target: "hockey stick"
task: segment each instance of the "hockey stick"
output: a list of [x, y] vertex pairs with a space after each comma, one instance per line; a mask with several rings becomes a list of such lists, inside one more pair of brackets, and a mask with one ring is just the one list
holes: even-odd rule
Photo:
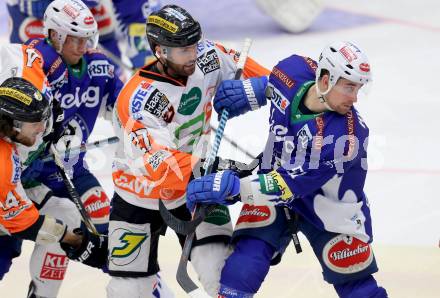
[[[86, 152], [89, 150], [97, 148], [103, 147], [110, 144], [117, 143], [119, 140], [119, 138], [115, 136], [112, 137], [92, 142], [75, 147], [69, 149], [69, 155], [75, 155]], [[52, 153], [42, 158], [42, 161], [46, 162], [49, 161], [54, 160], [54, 154]], [[64, 155], [67, 151], [68, 150], [58, 153]]]
[[[165, 223], [171, 228], [178, 233], [184, 235], [188, 235], [193, 232], [198, 225], [203, 221], [207, 214], [209, 214], [216, 206], [204, 206], [203, 212], [200, 211], [194, 214], [194, 216], [191, 221], [185, 221], [177, 218], [169, 211], [161, 200], [159, 200], [159, 211]], [[237, 64], [237, 70], [235, 75], [235, 79], [240, 79], [243, 69], [250, 47], [251, 43], [251, 39], [246, 39]], [[233, 140], [223, 135], [223, 138], [228, 141], [231, 145], [236, 147], [249, 157], [254, 158], [249, 152], [240, 146]], [[221, 123], [219, 123], [219, 128], [214, 128], [211, 126], [215, 131], [217, 136], [218, 129], [221, 127]], [[206, 162], [209, 160], [205, 160], [205, 164]], [[214, 157], [215, 160], [215, 154]]]
[[86, 226], [90, 232], [96, 235], [100, 235], [93, 223], [82, 202], [78, 193], [75, 188], [74, 184], [70, 178], [67, 174], [62, 160], [54, 145], [55, 144], [51, 144], [50, 151], [52, 152], [54, 160], [59, 172], [61, 175], [70, 196], [79, 211], [84, 222]]
[[[236, 148], [247, 156], [248, 158], [255, 159], [251, 153], [243, 147], [230, 138], [226, 135], [224, 135], [223, 138], [225, 140], [232, 146]], [[214, 132], [218, 129], [211, 125], [210, 126], [210, 127]]]
[[[194, 283], [187, 272], [187, 266], [195, 234], [195, 230], [187, 236], [183, 247], [182, 254], [180, 259], [176, 276], [177, 281], [181, 287], [185, 290], [186, 293], [192, 297], [205, 295], [205, 292]], [[205, 170], [205, 176], [211, 172], [214, 161], [218, 151], [228, 117], [229, 114], [227, 110], [223, 110], [215, 137], [213, 146], [211, 151], [203, 166]], [[248, 53], [252, 42], [250, 39], [246, 39], [237, 65], [237, 70], [235, 75], [235, 79], [240, 79]], [[204, 206], [197, 204], [192, 217], [199, 213], [199, 210], [203, 210]]]

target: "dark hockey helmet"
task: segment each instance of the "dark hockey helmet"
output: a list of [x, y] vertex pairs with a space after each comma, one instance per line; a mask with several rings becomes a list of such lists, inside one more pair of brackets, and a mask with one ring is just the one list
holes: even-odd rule
[[49, 119], [51, 112], [50, 102], [37, 88], [25, 79], [18, 77], [12, 77], [4, 81], [0, 86], [0, 115], [8, 117], [13, 120], [24, 122], [39, 122]]
[[185, 47], [196, 43], [202, 38], [202, 31], [199, 23], [184, 9], [176, 5], [165, 5], [163, 8], [156, 12], [151, 13], [147, 19], [146, 32], [147, 38], [151, 49], [154, 53], [156, 44], [170, 47]]

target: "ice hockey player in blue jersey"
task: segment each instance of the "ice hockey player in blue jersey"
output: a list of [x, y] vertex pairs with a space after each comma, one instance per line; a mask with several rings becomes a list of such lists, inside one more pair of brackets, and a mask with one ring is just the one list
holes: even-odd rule
[[[252, 176], [240, 179], [231, 171], [216, 173], [192, 181], [187, 188], [187, 204], [190, 209], [196, 202], [229, 204], [235, 202], [238, 194], [244, 204], [235, 228], [233, 239], [234, 251], [227, 260], [223, 269], [220, 282], [219, 297], [251, 297], [258, 291], [271, 265], [277, 264], [292, 238], [298, 251], [302, 251], [296, 235], [298, 231], [302, 232], [310, 243], [322, 268], [324, 280], [333, 285], [339, 297], [387, 297], [386, 290], [378, 285], [372, 274], [378, 271], [375, 258], [370, 245], [373, 239], [369, 203], [363, 190], [367, 171], [367, 149], [369, 129], [353, 105], [371, 80], [370, 66], [367, 57], [358, 47], [349, 42], [336, 42], [324, 48], [317, 65], [311, 58], [293, 55], [281, 61], [273, 68], [264, 93], [270, 101], [269, 135], [259, 172]], [[266, 103], [264, 98], [255, 98], [262, 90], [254, 90], [258, 85], [256, 79], [266, 83], [266, 78], [254, 78], [249, 81], [223, 81], [214, 100], [214, 107], [218, 113], [227, 108], [232, 118], [251, 110], [251, 102], [258, 102], [260, 106]]]
[[[123, 84], [114, 73], [114, 66], [106, 56], [94, 50], [98, 41], [97, 23], [89, 9], [80, 1], [54, 0], [47, 8], [44, 19], [45, 39], [32, 39], [28, 41], [29, 47], [35, 49], [43, 58], [43, 70], [49, 81], [55, 101], [59, 102], [64, 113], [64, 119], [47, 141], [53, 142], [60, 151], [85, 143], [92, 132], [98, 116], [102, 115], [109, 119], [117, 96]], [[70, 198], [69, 194], [54, 162], [42, 162], [40, 158], [31, 161], [49, 146], [44, 143], [24, 162], [29, 165], [22, 175], [23, 186], [42, 214], [52, 214], [74, 227], [79, 227], [81, 218], [74, 204], [65, 198]], [[58, 243], [48, 246], [36, 245], [31, 258], [30, 265], [32, 280], [29, 297], [56, 297], [68, 265], [68, 259]], [[71, 157], [67, 156], [65, 166], [73, 175], [72, 180], [88, 213], [100, 233], [107, 234], [110, 202], [102, 187], [96, 178], [87, 168], [83, 153], [78, 156]], [[8, 255], [2, 251], [1, 256]]]
[[[144, 65], [147, 60], [151, 59], [152, 55], [145, 37], [145, 24], [147, 16], [152, 12], [160, 8], [160, 0], [114, 0], [110, 1], [94, 0], [84, 0], [83, 2], [89, 7], [93, 14], [98, 26], [100, 38], [100, 45], [117, 57], [121, 59], [121, 53], [118, 43], [119, 35], [126, 43], [126, 54], [134, 68], [138, 68]], [[15, 43], [23, 43], [32, 38], [40, 38], [44, 36], [43, 27], [43, 18], [45, 10], [53, 0], [8, 0], [7, 6], [10, 17], [12, 28], [10, 35], [10, 42]], [[116, 23], [112, 15], [112, 9], [116, 17]]]

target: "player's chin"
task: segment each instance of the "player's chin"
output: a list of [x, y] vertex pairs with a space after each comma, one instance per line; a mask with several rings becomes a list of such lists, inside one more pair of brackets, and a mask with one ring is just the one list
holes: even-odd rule
[[195, 64], [190, 64], [192, 65], [184, 65], [182, 69], [184, 74], [187, 76], [188, 76], [192, 75], [195, 71]]

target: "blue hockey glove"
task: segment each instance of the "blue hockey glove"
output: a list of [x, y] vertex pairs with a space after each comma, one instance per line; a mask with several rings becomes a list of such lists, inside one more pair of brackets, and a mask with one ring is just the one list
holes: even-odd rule
[[267, 77], [264, 76], [259, 78], [251, 78], [243, 81], [239, 80], [228, 80], [222, 81], [217, 90], [215, 97], [213, 101], [215, 110], [219, 115], [225, 109], [227, 109], [229, 113], [229, 118], [236, 117], [249, 111], [257, 109], [263, 106], [267, 103], [265, 92], [267, 81]]
[[235, 196], [240, 192], [240, 181], [236, 173], [230, 170], [225, 170], [210, 174], [191, 181], [187, 186], [186, 199], [187, 208], [192, 212], [196, 203], [205, 203], [222, 204], [226, 205], [234, 203], [236, 201], [227, 198]]

